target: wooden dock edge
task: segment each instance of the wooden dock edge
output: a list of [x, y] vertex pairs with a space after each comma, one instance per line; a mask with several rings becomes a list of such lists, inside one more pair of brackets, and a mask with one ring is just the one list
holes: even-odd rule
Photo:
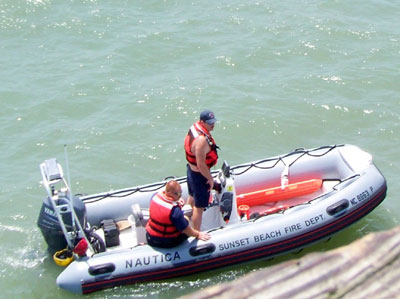
[[298, 259], [288, 261], [249, 274], [232, 282], [224, 283], [206, 288], [183, 297], [187, 299], [220, 298], [234, 299], [239, 298], [330, 298], [349, 298], [353, 299], [360, 298], [400, 298], [400, 225], [390, 230], [369, 234], [351, 244], [326, 252], [311, 253]]

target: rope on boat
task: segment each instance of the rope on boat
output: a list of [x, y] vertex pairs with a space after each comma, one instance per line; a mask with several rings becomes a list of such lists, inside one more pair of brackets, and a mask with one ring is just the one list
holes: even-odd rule
[[[321, 157], [327, 154], [331, 151], [340, 146], [345, 146], [343, 145], [333, 145], [331, 146], [324, 146], [314, 149], [311, 150], [297, 149], [294, 151], [283, 156], [281, 156], [277, 158], [271, 158], [265, 159], [255, 162], [249, 164], [245, 164], [234, 167], [231, 168], [231, 171], [239, 168], [243, 168], [246, 167], [246, 169], [240, 172], [235, 173], [237, 172], [231, 174], [237, 175], [241, 175], [248, 171], [252, 168], [254, 167], [260, 169], [269, 169], [273, 168], [280, 162], [282, 162], [286, 167], [286, 164], [283, 159], [295, 154], [302, 153], [294, 161], [289, 164], [289, 168], [290, 167], [302, 157], [306, 155], [313, 157]], [[271, 166], [261, 166], [258, 164], [267, 163], [265, 162], [270, 162], [272, 161], [277, 161]], [[313, 152], [321, 150], [322, 149], [326, 149], [328, 150], [320, 154], [313, 154]]]
[[[252, 168], [256, 168], [264, 170], [274, 168], [281, 161], [286, 167], [286, 164], [283, 159], [293, 155], [301, 153], [294, 161], [289, 164], [289, 167], [295, 163], [302, 157], [306, 155], [313, 157], [321, 157], [327, 154], [333, 150], [337, 147], [345, 146], [342, 144], [340, 145], [324, 146], [310, 150], [301, 149], [297, 149], [285, 155], [275, 158], [269, 158], [246, 164], [239, 165], [231, 168], [230, 173], [236, 176], [244, 174]], [[155, 192], [161, 189], [166, 185], [166, 181], [164, 182], [158, 183], [142, 187], [142, 188], [137, 187], [120, 190], [113, 192], [109, 192], [105, 194], [101, 195], [93, 195], [93, 196], [84, 198], [83, 201], [92, 203], [110, 197], [120, 198], [124, 197], [129, 196], [137, 192]], [[274, 161], [276, 162], [270, 166], [262, 166], [259, 164]], [[179, 183], [186, 182], [186, 178], [177, 178]], [[323, 149], [327, 149], [326, 151], [320, 154], [313, 153]], [[240, 172], [233, 172], [240, 168], [247, 168]]]
[[[145, 186], [140, 188], [140, 187], [131, 188], [105, 193], [107, 194], [97, 195], [92, 195], [94, 196], [84, 198], [83, 201], [92, 203], [110, 197], [118, 198], [122, 198], [128, 196], [129, 196], [137, 192], [155, 192], [166, 186], [167, 180], [163, 182], [157, 183], [150, 185]], [[176, 180], [179, 182], [184, 182], [187, 180], [184, 178], [177, 178]]]

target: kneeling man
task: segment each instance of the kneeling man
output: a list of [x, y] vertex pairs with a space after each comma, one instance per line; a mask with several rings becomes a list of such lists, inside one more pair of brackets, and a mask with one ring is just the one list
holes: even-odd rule
[[205, 241], [210, 239], [210, 235], [205, 232], [201, 232], [192, 228], [187, 217], [185, 217], [181, 208], [184, 202], [185, 201], [181, 198], [182, 190], [180, 184], [175, 180], [171, 180], [166, 185], [165, 191], [162, 191], [154, 195], [150, 204], [150, 218], [146, 226], [146, 236], [148, 244], [156, 247], [169, 248], [177, 246], [190, 236]]

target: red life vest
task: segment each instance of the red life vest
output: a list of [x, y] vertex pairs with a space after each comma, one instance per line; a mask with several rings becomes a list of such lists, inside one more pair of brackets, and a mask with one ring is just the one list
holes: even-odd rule
[[172, 208], [178, 205], [177, 203], [167, 197], [164, 191], [156, 194], [152, 199], [150, 203], [150, 218], [146, 226], [146, 230], [151, 236], [167, 238], [174, 238], [180, 235], [182, 233], [177, 230], [170, 219]]
[[185, 152], [186, 154], [186, 158], [189, 163], [197, 166], [196, 156], [192, 153], [191, 148], [193, 141], [201, 135], [205, 136], [206, 140], [209, 145], [211, 149], [207, 154], [205, 164], [210, 168], [217, 164], [218, 158], [217, 149], [219, 148], [216, 144], [213, 138], [208, 130], [204, 126], [200, 121], [199, 121], [191, 126], [185, 138], [184, 145]]

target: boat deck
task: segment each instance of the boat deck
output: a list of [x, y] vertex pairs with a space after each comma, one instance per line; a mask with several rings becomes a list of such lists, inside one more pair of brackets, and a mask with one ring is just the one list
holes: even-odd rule
[[[268, 202], [264, 204], [250, 207], [249, 215], [249, 219], [242, 217], [241, 221], [248, 221], [260, 215], [264, 215], [273, 214], [292, 207], [303, 204], [309, 201], [333, 190], [334, 186], [338, 184], [341, 181], [324, 181], [320, 189], [310, 194], [274, 202]], [[136, 227], [134, 223], [128, 219], [117, 221], [117, 226], [119, 230], [119, 245], [105, 248], [108, 251], [113, 251], [131, 248], [142, 244], [146, 244], [145, 229], [144, 227]], [[103, 228], [96, 229], [96, 233], [105, 241], [105, 236]], [[184, 210], [186, 215], [191, 215], [191, 208], [189, 205], [185, 205]]]

